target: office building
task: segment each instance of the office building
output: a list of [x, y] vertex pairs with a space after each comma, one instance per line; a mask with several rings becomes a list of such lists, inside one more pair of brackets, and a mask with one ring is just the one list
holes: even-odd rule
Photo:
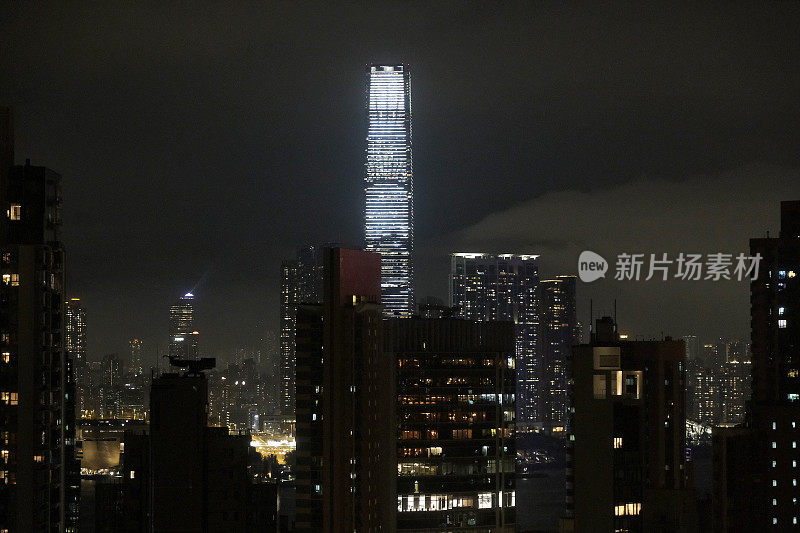
[[540, 388], [540, 416], [543, 427], [547, 432], [558, 435], [565, 433], [568, 420], [568, 380], [567, 369], [571, 355], [572, 346], [578, 343], [580, 335], [576, 310], [576, 276], [559, 276], [551, 280], [542, 280], [538, 286], [537, 307], [539, 311], [539, 328], [537, 357], [540, 361], [541, 376], [539, 380]]
[[194, 295], [190, 292], [180, 297], [169, 309], [169, 337], [168, 354], [170, 357], [183, 359], [198, 359], [199, 355], [198, 344], [199, 333], [196, 331], [194, 323]]
[[542, 428], [540, 384], [543, 373], [541, 359], [537, 356], [539, 320], [536, 302], [539, 281], [538, 256], [528, 255], [472, 253], [452, 253], [451, 261], [449, 304], [458, 318], [477, 321], [510, 321], [515, 324], [516, 340], [517, 415], [516, 419], [517, 431], [529, 431]]
[[395, 489], [396, 467], [395, 458], [396, 430], [394, 408], [396, 402], [393, 361], [383, 350], [383, 329], [381, 301], [381, 263], [379, 254], [342, 248], [325, 248], [323, 304], [299, 306], [297, 314], [297, 414], [296, 527], [298, 531], [319, 532], [360, 531], [394, 531], [396, 508]]
[[368, 69], [368, 125], [365, 172], [365, 225], [366, 249], [381, 255], [382, 300], [385, 316], [408, 317], [414, 313], [413, 256], [414, 227], [410, 75], [408, 65], [370, 65]]
[[281, 410], [285, 418], [292, 420], [295, 418], [295, 376], [296, 352], [295, 340], [297, 305], [302, 304], [312, 304], [321, 303], [323, 279], [322, 268], [322, 246], [306, 245], [299, 249], [295, 259], [284, 261], [281, 266], [280, 352], [280, 390]]
[[696, 509], [686, 457], [684, 397], [684, 370], [686, 350], [683, 341], [620, 341], [613, 319], [598, 319], [591, 343], [574, 346], [572, 360], [571, 421], [567, 461], [567, 517], [563, 521], [564, 530], [604, 532], [696, 531]]
[[[0, 433], [0, 531], [74, 531], [77, 496], [72, 493], [75, 473], [74, 440], [74, 372], [65, 343], [64, 281], [65, 277], [64, 250], [59, 238], [61, 219], [61, 177], [50, 169], [30, 165], [29, 161], [24, 165], [2, 170], [0, 185], [0, 251], [2, 274], [0, 288]], [[4, 154], [0, 161], [13, 160], [13, 155]]]
[[385, 349], [397, 365], [397, 513], [398, 531], [515, 531], [515, 385], [514, 366], [515, 332], [512, 322], [480, 322], [451, 318], [389, 319], [385, 324]]

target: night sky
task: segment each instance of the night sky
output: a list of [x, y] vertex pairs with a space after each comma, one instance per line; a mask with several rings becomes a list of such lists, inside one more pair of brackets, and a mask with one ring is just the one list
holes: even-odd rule
[[[83, 299], [88, 312], [90, 358], [127, 350], [128, 337], [142, 337], [150, 354], [167, 343], [167, 311], [174, 298], [191, 289], [196, 295], [202, 354], [224, 357], [278, 325], [279, 263], [304, 242], [335, 241], [362, 246], [366, 63], [403, 63], [411, 65], [418, 296], [446, 296], [450, 251], [501, 251], [542, 254], [542, 277], [575, 272], [578, 252], [590, 248], [612, 261], [618, 252], [748, 252], [748, 237], [777, 232], [780, 199], [800, 199], [800, 4], [791, 2], [679, 7], [517, 4], [415, 3], [330, 5], [286, 3], [121, 3], [66, 6], [17, 2], [0, 5], [0, 103], [15, 110], [16, 161], [44, 165], [62, 173], [69, 294]], [[748, 286], [740, 282], [619, 282], [609, 279], [578, 287], [581, 319], [586, 321], [590, 296], [597, 312], [611, 309], [617, 297], [621, 329], [647, 337], [664, 335], [749, 336]]]

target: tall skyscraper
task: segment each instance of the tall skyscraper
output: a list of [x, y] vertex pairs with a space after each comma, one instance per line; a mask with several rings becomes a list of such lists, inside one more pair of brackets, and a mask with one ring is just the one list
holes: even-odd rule
[[727, 530], [754, 530], [785, 531], [800, 528], [800, 446], [800, 303], [800, 201], [781, 201], [781, 230], [778, 238], [756, 238], [750, 240], [750, 256], [760, 255], [762, 259], [757, 279], [752, 280], [750, 288], [751, 306], [752, 397], [750, 406], [748, 431], [738, 428], [719, 431], [714, 434], [714, 496], [715, 522], [726, 524]]
[[540, 409], [540, 383], [542, 376], [541, 360], [537, 355], [537, 342], [539, 323], [536, 300], [539, 281], [538, 256], [530, 255], [471, 253], [452, 253], [451, 258], [450, 288], [449, 303], [457, 317], [477, 321], [514, 321], [516, 331], [517, 425], [517, 431], [527, 431], [541, 426], [542, 420]]
[[194, 328], [194, 310], [193, 306], [194, 296], [191, 292], [180, 297], [177, 302], [170, 307], [169, 312], [169, 347], [168, 356], [183, 359], [197, 359], [199, 355], [198, 342], [199, 333]]
[[392, 357], [397, 369], [397, 463], [397, 514], [399, 531], [515, 531], [515, 388], [514, 367], [515, 333], [512, 322], [480, 322], [451, 318], [415, 319], [392, 319], [385, 322], [385, 355]]
[[294, 419], [295, 414], [296, 317], [298, 304], [313, 304], [322, 302], [323, 279], [322, 247], [317, 245], [305, 245], [298, 250], [297, 258], [282, 262], [281, 269], [280, 351], [280, 382], [281, 410], [285, 418]]
[[684, 371], [686, 349], [683, 341], [620, 341], [612, 318], [605, 317], [597, 321], [591, 343], [574, 346], [572, 361], [572, 418], [568, 443], [567, 472], [567, 523], [576, 531], [610, 532], [696, 531], [696, 504], [687, 467], [685, 442]]
[[576, 310], [576, 276], [559, 276], [554, 279], [540, 281], [538, 288], [537, 307], [539, 311], [540, 324], [537, 355], [540, 360], [540, 390], [541, 420], [546, 431], [563, 435], [568, 421], [568, 365], [571, 358], [572, 346], [579, 342], [579, 329]]
[[61, 177], [47, 168], [32, 166], [28, 162], [23, 166], [15, 166], [0, 173], [0, 256], [2, 260], [2, 282], [0, 288], [0, 444], [0, 531], [74, 531], [76, 525], [72, 513], [77, 510], [77, 496], [72, 495], [75, 464], [74, 457], [74, 396], [70, 356], [64, 343], [65, 257], [59, 238], [61, 221]]
[[130, 374], [136, 377], [140, 377], [144, 372], [144, 365], [142, 353], [142, 340], [133, 338], [129, 340], [130, 357], [129, 362]]
[[396, 475], [395, 446], [396, 442], [394, 368], [393, 361], [383, 350], [383, 325], [381, 305], [381, 263], [378, 254], [342, 248], [325, 248], [324, 253], [325, 276], [323, 304], [298, 306], [297, 317], [297, 414], [296, 527], [298, 531], [317, 532], [362, 531], [394, 531], [397, 505], [394, 487]]
[[65, 302], [65, 338], [66, 350], [71, 354], [76, 383], [76, 404], [78, 417], [86, 408], [86, 398], [90, 391], [90, 379], [87, 360], [86, 311], [82, 306], [79, 298], [71, 298]]
[[409, 67], [405, 65], [371, 65], [368, 69], [368, 125], [365, 182], [366, 194], [365, 217], [366, 250], [381, 254], [382, 299], [385, 316], [410, 317], [414, 312], [413, 263], [413, 244], [414, 236], [411, 101]]

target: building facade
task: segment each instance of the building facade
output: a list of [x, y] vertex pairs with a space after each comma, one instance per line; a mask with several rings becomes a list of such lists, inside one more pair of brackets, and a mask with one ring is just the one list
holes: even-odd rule
[[574, 346], [572, 362], [572, 408], [567, 460], [567, 514], [565, 530], [607, 532], [696, 531], [696, 504], [687, 467], [685, 437], [685, 346], [683, 341], [620, 341], [612, 318], [598, 319], [592, 343]]
[[169, 343], [168, 356], [183, 359], [198, 359], [199, 355], [199, 333], [195, 330], [194, 321], [194, 295], [190, 292], [180, 297], [169, 309]]
[[383, 352], [383, 326], [381, 305], [381, 257], [371, 252], [327, 247], [324, 251], [324, 304], [300, 306], [297, 316], [297, 411], [296, 530], [311, 532], [370, 531], [394, 531], [396, 508], [394, 481], [396, 476], [395, 455], [396, 430], [394, 408], [396, 400], [392, 359]]
[[540, 360], [540, 415], [543, 428], [548, 432], [554, 434], [563, 434], [566, 430], [568, 419], [568, 367], [571, 357], [572, 346], [579, 342], [580, 333], [576, 309], [576, 276], [559, 276], [555, 279], [540, 281], [538, 288], [537, 307], [539, 311], [539, 328], [537, 356]]
[[514, 531], [515, 517], [515, 385], [514, 366], [515, 332], [511, 322], [479, 322], [449, 318], [387, 320], [384, 347], [397, 365], [397, 511], [399, 531]]
[[298, 305], [321, 303], [323, 283], [322, 247], [317, 245], [305, 245], [299, 249], [295, 259], [284, 261], [281, 266], [280, 353], [280, 392], [281, 410], [284, 417], [293, 420], [295, 416], [296, 334], [296, 317]]
[[539, 327], [539, 319], [536, 301], [539, 281], [538, 256], [530, 255], [471, 253], [452, 253], [451, 261], [449, 304], [458, 318], [477, 321], [512, 321], [515, 325], [516, 336], [515, 361], [517, 385], [516, 407], [517, 411], [516, 422], [518, 431], [530, 431], [542, 427], [540, 384], [543, 372], [541, 358], [537, 355]]
[[368, 90], [368, 125], [365, 172], [365, 234], [366, 250], [381, 254], [382, 301], [385, 315], [393, 317], [410, 317], [414, 312], [413, 257], [414, 225], [410, 75], [408, 65], [370, 65], [367, 70]]
[[28, 162], [23, 166], [15, 166], [0, 173], [0, 256], [2, 260], [2, 282], [0, 288], [0, 463], [0, 531], [76, 531], [77, 497], [74, 492], [76, 462], [74, 452], [74, 370], [65, 343], [65, 254], [59, 239], [61, 220], [61, 177], [47, 168], [32, 166]]
[[76, 385], [76, 413], [79, 417], [86, 408], [86, 398], [89, 393], [90, 383], [87, 358], [86, 311], [82, 306], [79, 298], [71, 298], [65, 301], [65, 342], [67, 350], [71, 355]]

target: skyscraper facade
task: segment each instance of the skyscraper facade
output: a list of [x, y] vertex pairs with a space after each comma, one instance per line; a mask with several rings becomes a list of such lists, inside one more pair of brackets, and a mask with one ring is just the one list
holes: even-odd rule
[[685, 344], [681, 341], [621, 341], [612, 318], [605, 317], [597, 321], [591, 343], [574, 346], [572, 361], [572, 417], [567, 455], [567, 516], [564, 530], [604, 532], [696, 531], [696, 503], [688, 470], [685, 441]]
[[64, 343], [65, 255], [59, 237], [61, 221], [61, 177], [47, 168], [32, 166], [27, 161], [24, 166], [16, 166], [0, 174], [0, 256], [2, 260], [2, 282], [0, 286], [0, 503], [0, 531], [75, 531], [74, 514], [77, 510], [77, 496], [71, 494], [76, 465], [74, 458], [74, 397], [70, 356]]
[[545, 430], [555, 434], [563, 434], [566, 429], [568, 418], [568, 381], [567, 370], [571, 355], [572, 346], [579, 342], [579, 329], [576, 310], [576, 276], [559, 276], [554, 279], [541, 281], [538, 287], [537, 307], [539, 311], [540, 327], [538, 338], [538, 356], [541, 370], [540, 389], [541, 420]]
[[198, 359], [198, 333], [194, 328], [194, 310], [193, 306], [194, 296], [190, 291], [179, 298], [176, 303], [171, 306], [169, 312], [169, 356], [182, 359]]
[[371, 65], [368, 69], [368, 125], [365, 178], [366, 197], [365, 218], [366, 250], [381, 254], [382, 299], [385, 316], [410, 317], [414, 311], [413, 268], [413, 237], [414, 233], [410, 79], [408, 65]]
[[79, 298], [71, 298], [65, 302], [65, 338], [66, 350], [71, 354], [76, 383], [76, 402], [77, 414], [80, 415], [86, 408], [86, 398], [90, 391], [91, 383], [87, 358], [86, 311], [82, 306]]
[[397, 366], [397, 476], [398, 531], [515, 531], [515, 436], [514, 432], [515, 398], [514, 360], [515, 338], [514, 325], [509, 322], [480, 322], [450, 318], [416, 318], [385, 321], [385, 349]]
[[299, 249], [296, 258], [284, 261], [281, 266], [280, 353], [280, 403], [283, 416], [291, 419], [295, 419], [296, 314], [298, 305], [322, 303], [323, 274], [322, 247], [317, 245], [305, 245]]
[[530, 255], [471, 253], [452, 253], [451, 257], [450, 296], [449, 304], [457, 317], [477, 321], [510, 321], [515, 323], [516, 341], [517, 417], [517, 431], [526, 431], [542, 425], [540, 408], [540, 384], [542, 369], [537, 353], [537, 342], [539, 323], [536, 302], [539, 281], [538, 256]]
[[325, 248], [324, 253], [325, 276], [323, 304], [300, 305], [297, 314], [297, 409], [296, 530], [307, 532], [374, 531], [394, 531], [396, 508], [394, 484], [396, 473], [395, 448], [397, 434], [394, 413], [396, 399], [393, 361], [383, 350], [383, 323], [381, 306], [381, 263], [378, 254], [342, 248]]
[[130, 358], [129, 363], [130, 373], [135, 377], [140, 377], [144, 372], [144, 365], [142, 353], [142, 341], [139, 339], [133, 338], [129, 340]]

